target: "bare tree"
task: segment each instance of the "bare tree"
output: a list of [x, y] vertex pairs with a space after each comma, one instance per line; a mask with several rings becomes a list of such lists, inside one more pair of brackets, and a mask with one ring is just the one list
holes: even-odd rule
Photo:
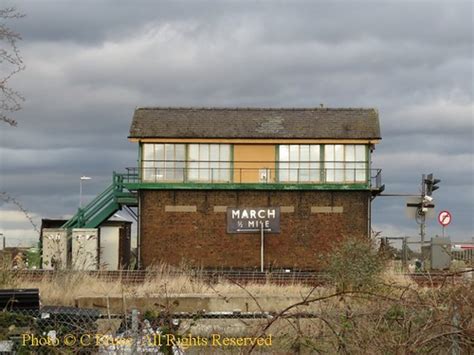
[[6, 20], [17, 19], [25, 16], [13, 8], [4, 8], [0, 10], [0, 18], [2, 22], [0, 24], [0, 64], [2, 68], [0, 72], [0, 88], [1, 92], [0, 105], [0, 120], [12, 126], [16, 126], [17, 122], [9, 115], [21, 109], [21, 104], [25, 99], [20, 93], [9, 87], [9, 80], [17, 73], [25, 69], [24, 63], [17, 46], [17, 41], [21, 40], [21, 36], [6, 25]]

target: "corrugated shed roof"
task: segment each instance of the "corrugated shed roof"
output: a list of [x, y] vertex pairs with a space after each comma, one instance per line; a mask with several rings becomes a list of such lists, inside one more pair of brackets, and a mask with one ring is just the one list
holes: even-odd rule
[[378, 114], [377, 110], [372, 108], [191, 108], [142, 107], [135, 110], [130, 130], [130, 138], [240, 138], [273, 139], [284, 138], [307, 139], [381, 139], [380, 132]]

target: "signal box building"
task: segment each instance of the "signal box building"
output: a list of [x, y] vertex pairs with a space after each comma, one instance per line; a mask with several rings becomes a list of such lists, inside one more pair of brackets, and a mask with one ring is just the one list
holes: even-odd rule
[[307, 108], [303, 109], [211, 108], [158, 108], [136, 108], [130, 130], [129, 140], [138, 144], [138, 166], [129, 169], [123, 180], [128, 189], [137, 193], [138, 207], [138, 242], [141, 267], [146, 267], [156, 263], [183, 264], [208, 268], [259, 268], [261, 260], [261, 229], [264, 229], [264, 268], [318, 269], [318, 255], [326, 252], [336, 243], [346, 237], [369, 238], [371, 226], [371, 201], [383, 189], [380, 171], [371, 167], [371, 155], [381, 138], [377, 110], [371, 109]]

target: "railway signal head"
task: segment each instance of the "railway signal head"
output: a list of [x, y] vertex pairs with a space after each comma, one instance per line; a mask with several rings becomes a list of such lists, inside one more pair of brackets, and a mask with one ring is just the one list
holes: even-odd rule
[[433, 192], [434, 191], [440, 188], [436, 185], [442, 181], [439, 179], [434, 178], [433, 173], [429, 173], [424, 180], [424, 183], [426, 187], [426, 194], [427, 196], [431, 196]]

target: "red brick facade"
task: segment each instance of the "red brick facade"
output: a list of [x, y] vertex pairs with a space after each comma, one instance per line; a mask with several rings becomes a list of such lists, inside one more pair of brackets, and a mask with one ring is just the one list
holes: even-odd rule
[[[309, 269], [318, 269], [318, 255], [329, 249], [331, 244], [345, 236], [364, 237], [368, 235], [368, 222], [370, 198], [370, 191], [301, 191], [189, 190], [141, 190], [140, 195], [140, 207], [141, 263], [145, 267], [162, 262], [174, 265], [184, 263], [193, 266], [200, 266], [208, 268], [258, 268], [260, 264], [260, 234], [226, 234], [226, 212], [221, 212], [224, 207], [243, 207], [286, 206], [281, 212], [281, 234], [266, 234], [265, 239], [265, 267]], [[177, 206], [187, 206], [182, 209], [192, 210], [196, 207], [195, 212], [174, 212]], [[322, 212], [330, 206], [335, 207], [332, 212]]]

